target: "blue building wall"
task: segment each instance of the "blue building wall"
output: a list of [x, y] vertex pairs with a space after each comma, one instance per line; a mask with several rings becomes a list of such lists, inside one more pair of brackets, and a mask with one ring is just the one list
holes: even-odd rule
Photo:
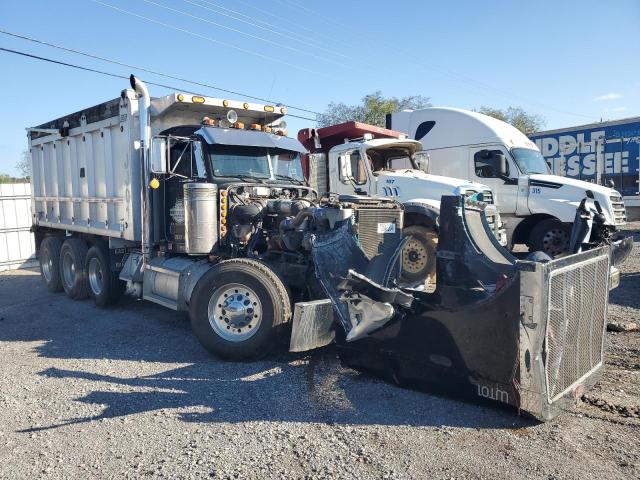
[[540, 149], [550, 167], [555, 174], [602, 184], [612, 179], [616, 189], [626, 196], [636, 196], [639, 189], [638, 180], [639, 176], [640, 140], [640, 118], [634, 118], [627, 121], [606, 122], [578, 127], [546, 132], [539, 132], [530, 136]]

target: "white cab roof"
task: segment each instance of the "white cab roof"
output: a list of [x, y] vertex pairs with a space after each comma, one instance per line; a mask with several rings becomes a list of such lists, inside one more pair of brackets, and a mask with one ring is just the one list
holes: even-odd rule
[[514, 147], [537, 148], [535, 144], [516, 128], [507, 123], [477, 112], [462, 109], [445, 107], [431, 107], [425, 109], [393, 113], [392, 127], [397, 130], [409, 132], [410, 136], [415, 137], [419, 126], [425, 122], [436, 122], [426, 135], [415, 139], [421, 141], [425, 149], [435, 149], [455, 146], [494, 143], [505, 143], [509, 148]]

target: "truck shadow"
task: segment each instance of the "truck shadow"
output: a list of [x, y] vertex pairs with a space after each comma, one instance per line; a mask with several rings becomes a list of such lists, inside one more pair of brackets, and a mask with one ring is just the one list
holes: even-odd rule
[[[445, 426], [467, 428], [519, 428], [535, 425], [535, 421], [517, 416], [513, 410], [471, 404], [401, 388], [342, 366], [331, 348], [305, 355], [282, 352], [262, 361], [242, 363], [221, 361], [211, 357], [199, 344], [190, 331], [189, 323], [176, 313], [147, 303], [128, 301], [111, 310], [98, 310], [89, 302], [74, 302], [61, 294], [52, 294], [46, 291], [37, 276], [14, 275], [1, 275], [0, 283], [0, 341], [36, 342], [35, 349], [38, 355], [52, 361], [42, 361], [43, 365], [64, 365], [66, 359], [97, 359], [96, 370], [109, 373], [51, 367], [38, 373], [48, 382], [72, 391], [79, 385], [90, 392], [76, 397], [75, 401], [104, 409], [98, 415], [70, 418], [59, 423], [21, 430], [27, 432], [57, 428], [61, 426], [149, 413], [177, 418], [186, 422], [227, 422], [234, 423], [255, 421], [298, 422], [357, 425]], [[118, 361], [150, 362], [158, 373], [135, 376], [120, 376], [110, 373], [119, 369]], [[149, 372], [149, 366], [126, 366], [128, 375], [135, 375], [136, 371]]]

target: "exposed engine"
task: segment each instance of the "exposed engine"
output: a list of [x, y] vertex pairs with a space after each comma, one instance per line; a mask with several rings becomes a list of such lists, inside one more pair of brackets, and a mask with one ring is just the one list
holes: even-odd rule
[[314, 288], [314, 264], [311, 258], [314, 243], [346, 225], [366, 258], [382, 257], [392, 243], [391, 238], [402, 234], [402, 207], [393, 200], [358, 196], [331, 196], [318, 200], [313, 197], [312, 190], [305, 187], [291, 187], [279, 188], [235, 185], [227, 188], [226, 235], [220, 246], [233, 254], [262, 259], [279, 272], [293, 290], [308, 291]]
[[246, 250], [248, 256], [257, 256], [269, 251], [302, 252], [311, 250], [309, 234], [322, 232], [334, 227], [337, 222], [346, 220], [353, 216], [353, 210], [349, 204], [340, 204], [336, 202], [319, 202], [311, 198], [310, 191], [305, 189], [254, 187], [235, 186], [228, 189], [227, 227], [230, 234], [229, 243], [233, 248]]

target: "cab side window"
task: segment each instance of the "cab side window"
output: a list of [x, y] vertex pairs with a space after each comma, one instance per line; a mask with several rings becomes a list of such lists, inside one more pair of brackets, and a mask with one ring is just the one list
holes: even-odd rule
[[[498, 176], [494, 169], [493, 154], [497, 154], [504, 153], [500, 150], [481, 150], [474, 154], [474, 169], [477, 177], [484, 178], [497, 178]], [[507, 161], [507, 176], [509, 173], [509, 165]]]
[[351, 169], [352, 174], [354, 183], [360, 185], [367, 183], [367, 178], [366, 169], [363, 158], [361, 157], [359, 152], [356, 150], [350, 153], [350, 157]]

